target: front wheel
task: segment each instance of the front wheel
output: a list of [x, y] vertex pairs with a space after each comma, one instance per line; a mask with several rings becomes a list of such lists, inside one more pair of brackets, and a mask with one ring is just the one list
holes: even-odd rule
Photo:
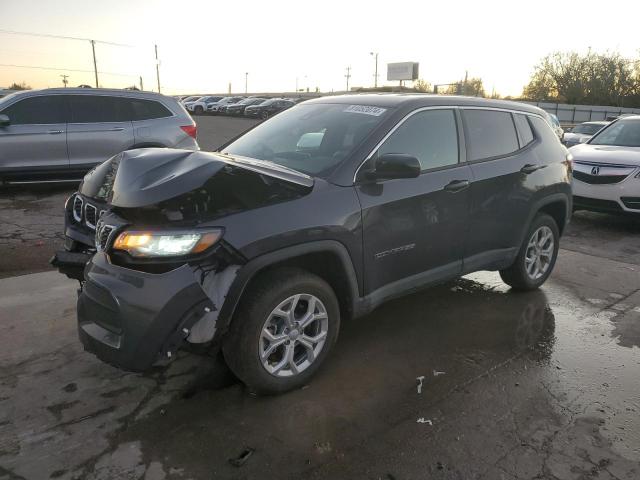
[[202, 115], [204, 112], [204, 110], [202, 106], [196, 106], [194, 110], [194, 113], [197, 115]]
[[508, 268], [500, 271], [500, 275], [503, 281], [514, 289], [524, 291], [537, 289], [544, 283], [551, 273], [556, 262], [559, 246], [559, 229], [554, 219], [546, 214], [538, 214], [534, 219], [529, 229], [514, 263]]
[[269, 113], [267, 111], [263, 111], [260, 116], [261, 116], [262, 119], [265, 120], [269, 118]]
[[338, 301], [331, 287], [320, 277], [298, 269], [282, 268], [263, 276], [241, 300], [241, 304], [234, 318], [229, 335], [223, 346], [224, 355], [231, 370], [254, 392], [264, 394], [276, 394], [304, 386], [320, 367], [336, 340], [340, 325], [340, 313]]

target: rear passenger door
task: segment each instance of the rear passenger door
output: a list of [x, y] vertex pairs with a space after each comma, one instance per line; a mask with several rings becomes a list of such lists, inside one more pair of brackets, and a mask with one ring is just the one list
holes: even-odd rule
[[67, 133], [70, 166], [71, 170], [85, 170], [105, 161], [112, 156], [130, 148], [134, 143], [133, 129], [128, 106], [125, 98], [113, 96], [88, 94], [88, 95], [69, 95], [70, 119]]
[[471, 188], [471, 201], [469, 234], [465, 249], [464, 272], [491, 268], [517, 252], [521, 233], [527, 221], [533, 194], [536, 187], [528, 173], [529, 165], [535, 166], [538, 162], [532, 147], [535, 142], [534, 134], [526, 115], [507, 111], [465, 107], [462, 111], [465, 129], [467, 160], [473, 173], [474, 181]]
[[64, 99], [61, 95], [39, 95], [22, 99], [10, 105], [0, 112], [10, 118], [10, 125], [0, 128], [0, 168], [12, 171], [26, 170], [34, 174], [37, 170], [48, 171], [64, 171], [68, 169], [66, 110]]
[[387, 153], [399, 153], [414, 156], [420, 161], [422, 172], [417, 178], [399, 179], [368, 182], [363, 177], [356, 188], [362, 206], [365, 280], [366, 294], [379, 290], [382, 297], [429, 283], [456, 276], [461, 270], [469, 204], [470, 167], [460, 161], [459, 128], [455, 108], [418, 110], [401, 122], [382, 144], [367, 163], [375, 161], [376, 156]]

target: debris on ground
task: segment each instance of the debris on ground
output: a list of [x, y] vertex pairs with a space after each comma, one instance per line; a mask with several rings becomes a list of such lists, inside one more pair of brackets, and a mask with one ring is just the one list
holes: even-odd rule
[[228, 460], [230, 464], [236, 467], [242, 467], [255, 451], [256, 450], [250, 447], [247, 447], [242, 451], [238, 457], [231, 459]]
[[416, 377], [416, 379], [418, 382], [417, 389], [417, 393], [420, 394], [421, 394], [422, 391], [423, 381], [425, 378], [425, 376], [418, 376], [420, 377]]
[[431, 426], [433, 426], [433, 424], [432, 420], [428, 419], [423, 418], [425, 417], [421, 417], [417, 419], [417, 423], [427, 424]]
[[441, 371], [433, 370], [433, 376], [436, 377], [441, 375], [445, 375], [446, 372]]

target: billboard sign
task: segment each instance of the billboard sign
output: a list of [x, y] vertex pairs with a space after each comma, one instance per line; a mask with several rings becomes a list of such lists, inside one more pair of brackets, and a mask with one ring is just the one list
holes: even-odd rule
[[414, 80], [418, 79], [419, 73], [419, 62], [400, 62], [398, 63], [391, 63], [387, 64], [387, 81], [401, 80]]

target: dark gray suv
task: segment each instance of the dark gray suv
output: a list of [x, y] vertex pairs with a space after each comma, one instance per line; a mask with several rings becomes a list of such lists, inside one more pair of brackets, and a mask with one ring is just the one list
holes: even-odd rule
[[139, 371], [168, 358], [179, 348], [215, 353], [221, 348], [230, 369], [253, 390], [266, 393], [282, 392], [303, 385], [318, 370], [337, 338], [341, 319], [367, 314], [384, 301], [478, 270], [496, 270], [514, 290], [530, 290], [542, 286], [553, 270], [561, 236], [572, 210], [571, 159], [538, 108], [522, 104], [473, 98], [417, 95], [347, 95], [310, 100], [272, 117], [214, 153], [146, 149], [122, 153], [91, 172], [67, 205], [67, 231], [83, 228], [75, 213], [84, 204], [100, 204], [105, 211], [96, 224], [94, 241], [58, 255], [59, 266], [84, 284], [77, 305], [79, 335], [86, 349], [104, 360], [125, 369]]
[[196, 127], [194, 122], [177, 100], [158, 94], [137, 91], [73, 88], [23, 91], [0, 99], [0, 181], [42, 180], [47, 181], [81, 177], [90, 169], [121, 151], [144, 147], [167, 147], [197, 150]]

